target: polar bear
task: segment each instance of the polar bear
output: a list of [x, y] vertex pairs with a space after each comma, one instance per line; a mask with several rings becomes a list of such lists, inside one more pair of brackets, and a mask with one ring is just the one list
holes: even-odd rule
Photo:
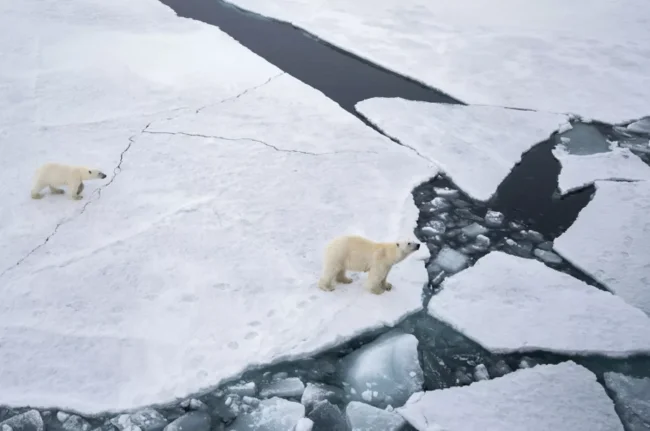
[[80, 166], [74, 166], [55, 163], [46, 163], [37, 170], [30, 196], [34, 199], [40, 199], [44, 196], [40, 193], [44, 187], [49, 187], [52, 194], [63, 194], [65, 191], [57, 187], [64, 185], [68, 186], [72, 199], [77, 200], [82, 198], [81, 193], [84, 188], [83, 180], [103, 179], [107, 176], [99, 170]]
[[342, 236], [334, 239], [326, 247], [323, 262], [323, 272], [318, 284], [319, 288], [325, 291], [333, 291], [335, 282], [348, 284], [353, 281], [346, 277], [346, 271], [369, 272], [365, 287], [376, 295], [392, 289], [392, 285], [386, 281], [388, 274], [392, 267], [420, 248], [420, 244], [413, 242], [375, 242], [359, 236]]

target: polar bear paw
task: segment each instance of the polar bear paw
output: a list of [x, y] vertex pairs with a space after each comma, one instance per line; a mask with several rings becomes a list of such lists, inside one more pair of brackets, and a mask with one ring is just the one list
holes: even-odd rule
[[50, 186], [50, 190], [51, 194], [64, 194], [64, 190], [62, 189], [57, 188]]
[[387, 291], [391, 291], [393, 287], [392, 283], [386, 282], [384, 284], [384, 290]]
[[39, 193], [31, 193], [31, 198], [34, 199], [42, 199], [43, 197], [43, 195]]

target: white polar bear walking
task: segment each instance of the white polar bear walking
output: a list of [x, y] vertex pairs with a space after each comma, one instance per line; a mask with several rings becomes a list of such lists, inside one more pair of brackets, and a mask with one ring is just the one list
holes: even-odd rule
[[318, 284], [319, 288], [325, 291], [333, 291], [335, 282], [348, 284], [353, 281], [346, 276], [346, 271], [369, 272], [366, 288], [376, 295], [392, 289], [392, 285], [386, 281], [388, 274], [392, 267], [420, 248], [420, 243], [404, 242], [378, 243], [359, 236], [343, 236], [334, 239], [326, 246], [323, 263], [323, 274]]
[[63, 194], [65, 191], [57, 187], [64, 185], [68, 187], [71, 195], [71, 199], [77, 200], [82, 198], [81, 193], [84, 187], [83, 180], [103, 179], [107, 176], [99, 170], [80, 166], [73, 166], [56, 163], [46, 163], [39, 168], [36, 173], [31, 194], [32, 199], [40, 199], [44, 196], [40, 193], [44, 187], [49, 187], [52, 194]]

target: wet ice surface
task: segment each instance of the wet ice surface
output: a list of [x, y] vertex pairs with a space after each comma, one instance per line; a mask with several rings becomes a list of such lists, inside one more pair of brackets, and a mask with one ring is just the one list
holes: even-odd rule
[[578, 355], [600, 354], [606, 356], [623, 357], [641, 353], [650, 354], [650, 319], [640, 310], [627, 304], [620, 298], [592, 287], [568, 275], [550, 268], [539, 262], [494, 251], [478, 260], [474, 266], [445, 280], [442, 284], [442, 290], [432, 297], [428, 305], [429, 314], [445, 322], [494, 353], [507, 353], [527, 351], [546, 351]]
[[604, 380], [607, 387], [613, 394], [617, 409], [623, 422], [629, 431], [647, 431], [650, 427], [650, 378], [637, 378], [614, 372], [606, 372], [604, 375]]
[[505, 430], [530, 431], [595, 431], [623, 431], [623, 427], [610, 400], [592, 372], [572, 362], [567, 362], [556, 365], [542, 365], [516, 372], [492, 381], [476, 383], [469, 386], [414, 394], [404, 407], [397, 409], [418, 431], [442, 430], [449, 431], [501, 431]]
[[[587, 186], [598, 180], [625, 180], [629, 181], [650, 180], [650, 167], [643, 160], [644, 153], [640, 154], [634, 146], [625, 146], [620, 142], [608, 140], [595, 124], [576, 123], [570, 130], [556, 135], [555, 140], [557, 144], [553, 151], [553, 155], [560, 163], [562, 167], [558, 180], [558, 187], [561, 193], [567, 193]], [[624, 136], [622, 142], [626, 142]]]

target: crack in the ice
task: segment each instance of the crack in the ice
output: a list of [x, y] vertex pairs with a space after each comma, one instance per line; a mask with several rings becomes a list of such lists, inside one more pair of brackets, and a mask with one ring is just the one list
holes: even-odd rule
[[180, 131], [176, 132], [164, 131], [145, 131], [142, 133], [157, 135], [155, 134], [166, 135], [179, 135], [191, 137], [196, 137], [210, 139], [216, 139], [228, 141], [248, 141], [258, 143], [279, 152], [293, 153], [312, 156], [317, 156], [339, 154], [377, 154], [372, 151], [338, 151], [317, 153], [299, 150], [285, 149], [255, 138], [243, 137], [231, 137], [184, 132]]
[[215, 106], [226, 102], [238, 99], [246, 94], [250, 92], [258, 89], [268, 84], [275, 79], [286, 74], [286, 72], [282, 72], [271, 77], [261, 84], [251, 87], [247, 88], [239, 93], [233, 96], [224, 99], [218, 102], [209, 104], [201, 107], [195, 110], [196, 114], [209, 107]]
[[[57, 233], [60, 227], [74, 220], [83, 214], [90, 204], [101, 198], [101, 191], [112, 184], [121, 171], [121, 166], [124, 160], [124, 156], [130, 149], [134, 143], [137, 136], [145, 133], [151, 124], [151, 121], [140, 131], [138, 135], [133, 135], [128, 138], [128, 145], [121, 151], [118, 164], [116, 166], [113, 170], [113, 174], [109, 181], [93, 191], [87, 202], [84, 204], [79, 212], [57, 223], [52, 232], [42, 242], [27, 253], [14, 264], [4, 270], [0, 275], [0, 277], [19, 266], [32, 255], [47, 244]], [[94, 195], [96, 198], [92, 199]]]

